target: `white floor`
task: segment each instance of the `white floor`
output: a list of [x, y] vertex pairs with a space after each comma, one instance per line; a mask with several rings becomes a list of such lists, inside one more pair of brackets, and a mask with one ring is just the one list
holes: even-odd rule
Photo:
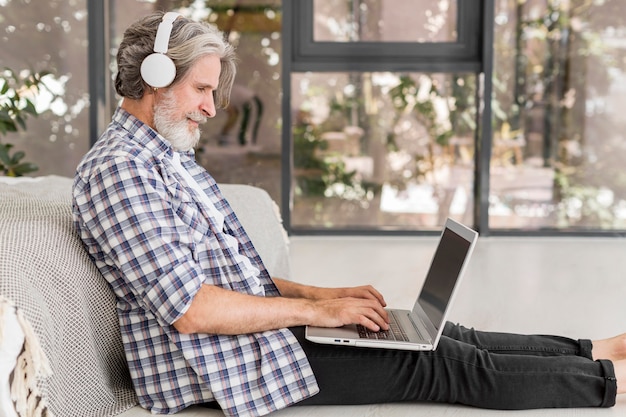
[[[626, 240], [591, 238], [480, 238], [449, 319], [484, 330], [559, 334], [577, 338], [603, 338], [626, 331], [626, 306], [623, 300], [626, 296]], [[420, 237], [339, 237], [291, 236], [291, 245], [293, 280], [330, 287], [371, 283], [384, 294], [389, 305], [409, 308], [419, 288], [435, 246], [437, 239]], [[364, 407], [320, 407], [285, 410], [275, 414], [282, 416], [377, 416], [394, 417], [414, 415], [427, 416], [537, 416], [626, 416], [626, 398], [619, 397], [617, 406], [609, 409], [542, 410], [514, 412], [480, 410], [467, 407], [440, 405], [387, 405]]]

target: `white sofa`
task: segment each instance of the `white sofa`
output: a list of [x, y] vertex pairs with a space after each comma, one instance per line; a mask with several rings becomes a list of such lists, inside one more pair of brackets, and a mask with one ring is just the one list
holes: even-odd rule
[[[49, 362], [52, 373], [49, 377], [38, 376], [38, 387], [50, 410], [57, 417], [147, 416], [151, 414], [138, 406], [124, 356], [113, 294], [82, 248], [81, 243], [73, 228], [71, 216], [71, 179], [56, 176], [14, 179], [0, 177], [0, 295], [9, 300], [20, 309], [34, 331]], [[287, 236], [282, 227], [276, 206], [267, 193], [259, 188], [242, 185], [222, 185], [222, 190], [237, 213], [272, 275], [289, 278]], [[193, 407], [177, 414], [184, 416], [199, 415], [203, 416], [222, 415], [220, 411]], [[18, 336], [13, 327], [4, 324], [4, 341], [14, 340]], [[9, 364], [9, 357], [2, 357], [3, 364]], [[0, 379], [0, 390], [7, 388]]]

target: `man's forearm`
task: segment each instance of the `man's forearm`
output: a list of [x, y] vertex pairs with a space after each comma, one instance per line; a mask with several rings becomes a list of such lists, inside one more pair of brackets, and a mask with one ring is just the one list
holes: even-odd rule
[[275, 282], [282, 296], [276, 297], [263, 297], [244, 294], [210, 285], [202, 285], [185, 314], [172, 325], [182, 333], [203, 333], [233, 335], [251, 333], [309, 324], [327, 327], [335, 327], [347, 324], [359, 323], [375, 331], [388, 328], [388, 320], [383, 297], [371, 286], [329, 289], [304, 285], [276, 278]]
[[260, 297], [236, 292], [209, 285], [203, 285], [194, 298], [187, 312], [178, 320], [174, 324], [177, 330], [183, 333], [242, 334], [307, 324], [312, 321], [313, 307], [309, 301], [301, 298], [275, 297]]

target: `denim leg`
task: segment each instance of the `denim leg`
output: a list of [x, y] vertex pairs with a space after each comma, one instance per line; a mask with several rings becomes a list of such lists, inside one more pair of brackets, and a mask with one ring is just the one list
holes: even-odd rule
[[564, 337], [549, 335], [523, 335], [510, 333], [484, 332], [479, 331], [448, 322], [444, 328], [443, 335], [459, 341], [473, 345], [479, 349], [483, 349], [493, 353], [545, 356], [565, 355], [578, 356], [584, 357], [588, 359], [592, 359], [592, 341], [585, 339], [575, 340]]
[[[428, 401], [464, 404], [483, 408], [506, 409], [524, 409], [558, 407], [612, 406], [615, 402], [616, 386], [612, 364], [608, 361], [593, 361], [576, 353], [585, 350], [575, 346], [577, 342], [558, 338], [545, 343], [549, 346], [541, 348], [541, 337], [530, 337], [531, 343], [523, 343], [525, 336], [487, 333], [471, 331], [460, 326], [447, 325], [445, 334], [435, 352], [420, 352], [347, 347], [315, 344], [304, 340], [302, 327], [292, 329], [304, 348], [320, 386], [321, 393], [299, 404], [360, 404], [411, 401]], [[495, 349], [497, 353], [475, 346], [474, 341]]]

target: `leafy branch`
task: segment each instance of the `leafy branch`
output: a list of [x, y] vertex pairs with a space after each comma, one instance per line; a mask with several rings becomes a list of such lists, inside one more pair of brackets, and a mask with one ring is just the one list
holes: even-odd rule
[[[38, 113], [32, 100], [39, 92], [41, 87], [46, 87], [42, 78], [50, 73], [46, 71], [36, 72], [27, 70], [21, 75], [6, 67], [0, 75], [0, 138], [4, 137], [19, 130], [26, 130], [26, 120], [29, 115], [36, 117]], [[24, 152], [19, 151], [11, 154], [12, 144], [0, 141], [0, 173], [9, 176], [19, 176], [39, 170], [35, 164], [22, 161], [25, 156]]]

